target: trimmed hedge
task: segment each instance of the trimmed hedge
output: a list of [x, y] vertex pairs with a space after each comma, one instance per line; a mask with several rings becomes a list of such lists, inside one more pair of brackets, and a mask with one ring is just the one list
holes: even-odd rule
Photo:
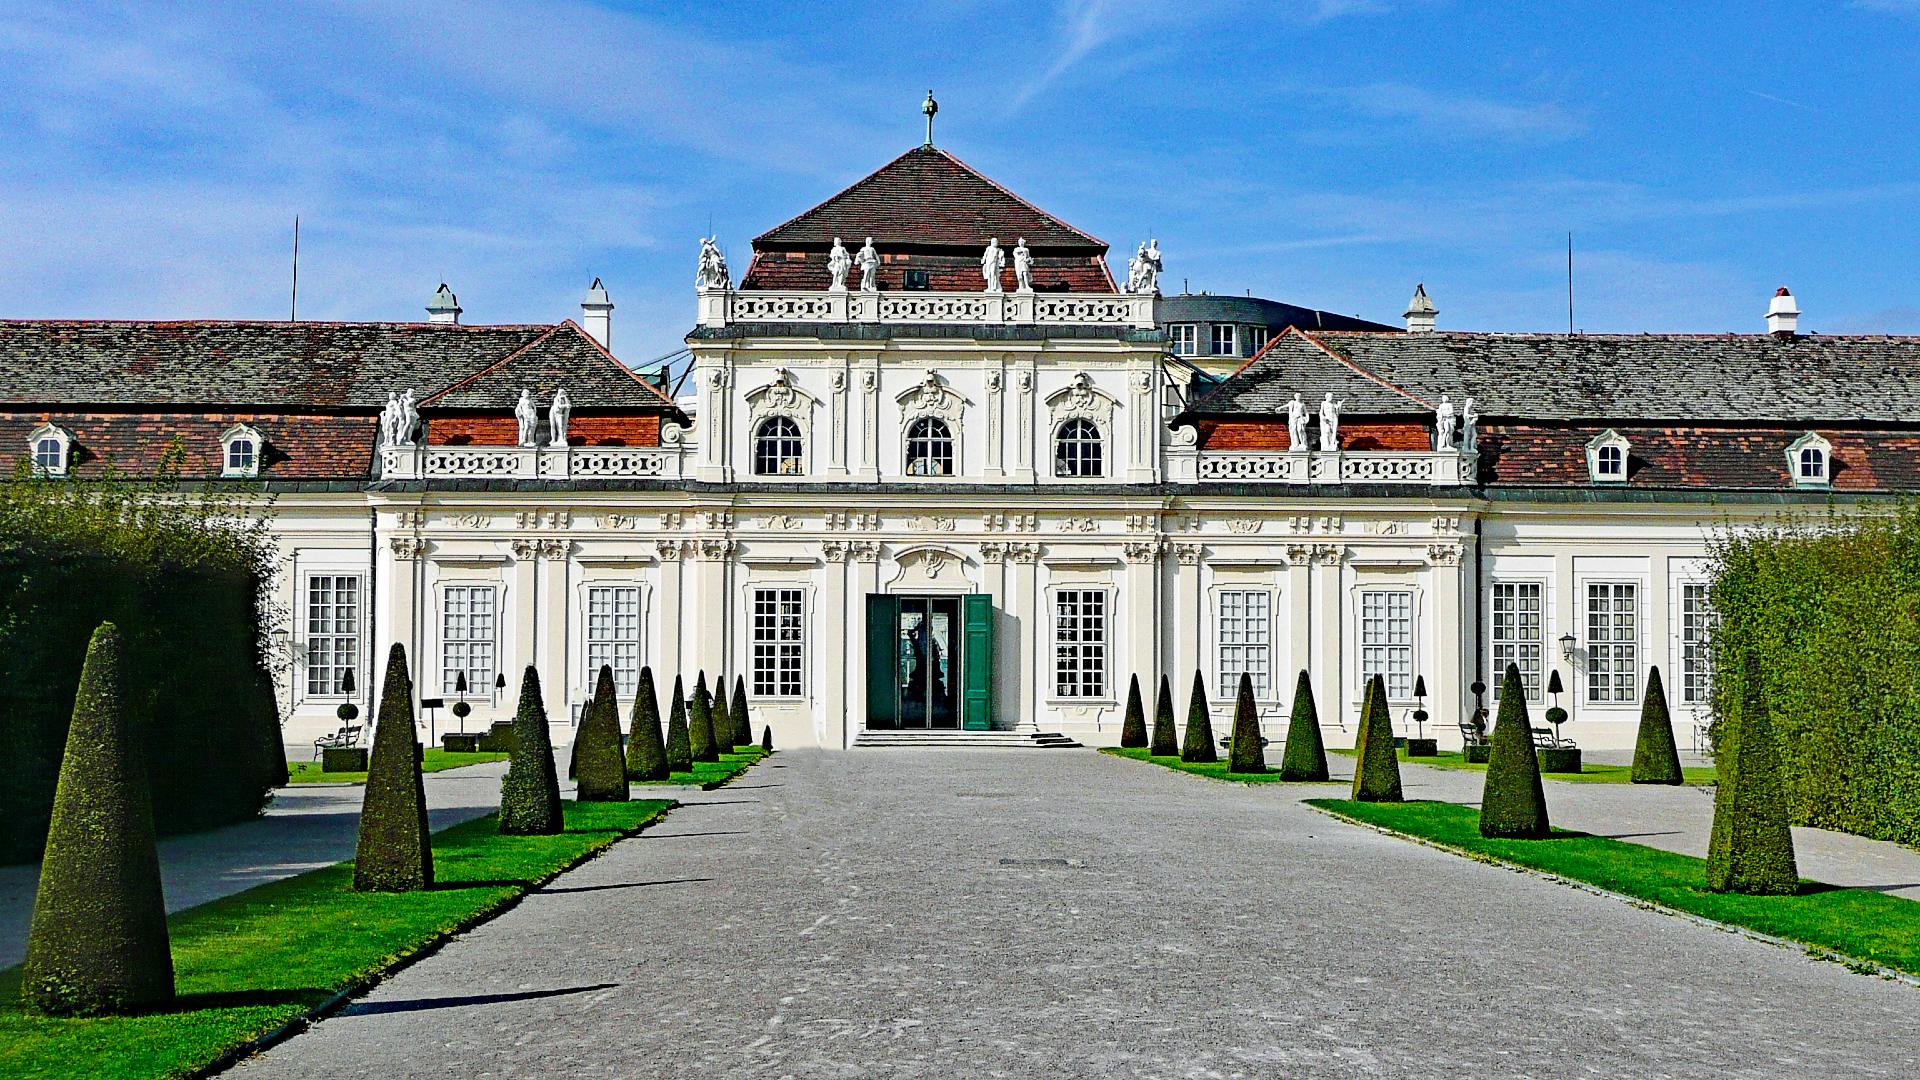
[[1659, 666], [1650, 667], [1632, 764], [1631, 781], [1636, 784], [1658, 784], [1679, 785], [1685, 781], [1675, 740]]
[[1299, 671], [1293, 703], [1292, 713], [1281, 765], [1281, 778], [1288, 781], [1307, 782], [1323, 782], [1329, 780], [1329, 769], [1310, 679], [1307, 670]]
[[712, 701], [710, 720], [712, 727], [715, 751], [722, 754], [732, 752], [735, 733], [729, 699], [730, 695], [727, 678], [721, 673], [716, 679]]
[[1189, 763], [1212, 763], [1218, 760], [1213, 737], [1203, 675], [1196, 671], [1191, 693], [1184, 739], [1180, 755], [1182, 761]]
[[563, 831], [563, 811], [540, 682], [535, 665], [529, 664], [525, 669], [513, 727], [509, 768], [502, 780], [501, 806], [498, 823], [500, 833], [512, 835], [552, 835]]
[[1150, 748], [1151, 756], [1174, 756], [1179, 753], [1169, 675], [1163, 674], [1159, 685]]
[[1516, 664], [1509, 664], [1503, 676], [1498, 716], [1490, 739], [1491, 750], [1484, 783], [1479, 826], [1483, 838], [1542, 839], [1551, 834], [1538, 758], [1534, 746], [1522, 679]]
[[174, 996], [174, 975], [146, 774], [124, 715], [119, 634], [112, 623], [103, 623], [94, 634], [83, 666], [31, 920], [21, 991], [25, 1008], [48, 1015], [79, 1016], [131, 1012], [163, 1004]]
[[687, 716], [687, 706], [682, 678], [676, 675], [670, 705], [665, 741], [665, 752], [669, 770], [673, 772], [691, 771], [693, 759], [691, 753], [690, 728]]
[[720, 758], [720, 753], [715, 741], [712, 712], [713, 699], [707, 687], [705, 675], [703, 671], [697, 674], [695, 687], [688, 705], [688, 726], [691, 758], [697, 762], [717, 762]]
[[1137, 748], [1149, 746], [1149, 741], [1138, 677], [1136, 673], [1130, 677], [1130, 681], [1119, 745], [1124, 748]]
[[0, 863], [35, 860], [45, 841], [84, 657], [96, 626], [111, 621], [120, 628], [123, 712], [147, 772], [155, 824], [162, 835], [203, 830], [258, 816], [271, 790], [287, 779], [265, 628], [277, 621], [267, 600], [274, 558], [260, 506], [227, 497], [180, 498], [168, 479], [137, 485], [105, 481], [46, 481], [18, 475], [0, 481], [0, 718], [4, 718], [7, 746], [0, 758]]
[[414, 710], [413, 690], [403, 646], [396, 642], [390, 648], [368, 769], [354, 866], [353, 887], [356, 891], [402, 892], [429, 888], [435, 880]]
[[1236, 693], [1234, 723], [1231, 733], [1228, 772], [1239, 774], [1260, 774], [1268, 771], [1265, 764], [1263, 740], [1250, 675], [1242, 671]]
[[636, 781], [664, 781], [670, 776], [666, 745], [662, 735], [657, 692], [650, 666], [643, 666], [640, 671], [636, 698], [631, 718], [626, 759], [628, 779]]
[[752, 721], [748, 706], [744, 676], [737, 674], [734, 683], [730, 714], [733, 719], [736, 733], [733, 740], [736, 747], [743, 746], [751, 747], [755, 742]]
[[1706, 872], [1710, 891], [1762, 895], [1791, 895], [1798, 890], [1798, 874], [1790, 827], [1781, 797], [1779, 753], [1766, 703], [1759, 698], [1756, 681], [1746, 680], [1747, 695], [1733, 705], [1724, 722], [1716, 760], [1718, 779]]
[[1806, 519], [1724, 536], [1713, 545], [1711, 601], [1719, 622], [1711, 637], [1713, 717], [1709, 735], [1722, 755], [1728, 746], [1728, 728], [1753, 682], [1751, 700], [1764, 705], [1780, 768], [1780, 794], [1790, 823], [1838, 830], [1912, 845], [1920, 843], [1920, 505], [1908, 504], [1879, 517]]
[[626, 762], [623, 751], [615, 687], [610, 665], [601, 665], [596, 679], [595, 692], [575, 738], [576, 776], [576, 802], [625, 802], [630, 798]]
[[1351, 797], [1357, 801], [1399, 802], [1403, 799], [1402, 786], [1383, 677], [1377, 674], [1368, 682], [1363, 698], [1356, 744], [1358, 755]]

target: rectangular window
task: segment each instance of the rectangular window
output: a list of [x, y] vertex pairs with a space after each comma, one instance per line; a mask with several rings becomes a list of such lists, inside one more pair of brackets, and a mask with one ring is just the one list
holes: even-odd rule
[[1188, 356], [1197, 354], [1197, 327], [1193, 324], [1172, 324], [1169, 329], [1172, 350], [1175, 355]]
[[587, 589], [586, 620], [587, 687], [595, 686], [601, 666], [611, 667], [617, 694], [628, 698], [636, 692], [640, 665], [640, 589], [633, 586], [598, 586]]
[[1543, 584], [1536, 582], [1494, 582], [1491, 591], [1491, 649], [1492, 671], [1489, 683], [1497, 702], [1507, 666], [1518, 665], [1527, 699], [1540, 699], [1543, 653]]
[[1056, 695], [1061, 698], [1103, 698], [1105, 694], [1105, 673], [1108, 645], [1107, 596], [1103, 590], [1061, 590], [1056, 593], [1055, 651], [1056, 661]]
[[360, 610], [359, 579], [358, 575], [315, 575], [308, 578], [306, 653], [307, 663], [307, 694], [312, 695], [343, 695], [346, 674], [358, 669], [360, 636]]
[[495, 670], [495, 589], [491, 586], [446, 586], [442, 594], [443, 605], [441, 635], [442, 663], [442, 694], [457, 694], [457, 676], [464, 671], [469, 695], [491, 693]]
[[1249, 354], [1257, 354], [1266, 347], [1269, 341], [1269, 329], [1265, 326], [1248, 326]]
[[1237, 693], [1241, 673], [1250, 676], [1256, 700], [1270, 699], [1271, 643], [1270, 594], [1265, 591], [1221, 591], [1218, 595], [1217, 632], [1219, 668], [1219, 695], [1224, 699], [1232, 699]]
[[803, 695], [804, 645], [803, 625], [804, 605], [803, 589], [775, 588], [753, 590], [751, 628], [752, 692], [755, 697], [799, 697]]
[[1687, 704], [1704, 704], [1710, 700], [1710, 676], [1708, 638], [1713, 626], [1713, 614], [1709, 604], [1709, 585], [1689, 583], [1682, 586], [1681, 636], [1682, 648], [1682, 699]]
[[1210, 343], [1210, 352], [1214, 355], [1236, 355], [1236, 327], [1232, 324], [1213, 324], [1211, 328]]
[[1637, 624], [1636, 585], [1629, 583], [1588, 583], [1587, 590], [1588, 701], [1595, 703], [1630, 703], [1637, 699]]
[[1400, 590], [1363, 591], [1361, 598], [1360, 636], [1363, 684], [1377, 674], [1383, 676], [1389, 698], [1397, 701], [1412, 698], [1413, 668], [1412, 593]]

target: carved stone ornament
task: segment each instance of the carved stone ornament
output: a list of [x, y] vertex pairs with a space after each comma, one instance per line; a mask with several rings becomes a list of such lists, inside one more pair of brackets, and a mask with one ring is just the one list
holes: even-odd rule
[[1434, 544], [1427, 547], [1428, 560], [1435, 566], [1451, 566], [1458, 565], [1462, 554], [1460, 546], [1455, 544]]
[[805, 523], [800, 519], [787, 514], [771, 514], [755, 520], [754, 524], [758, 527], [764, 529], [790, 530], [802, 528]]
[[1162, 545], [1157, 541], [1129, 541], [1124, 544], [1124, 554], [1128, 562], [1132, 563], [1143, 564], [1155, 562], [1161, 553]]
[[660, 527], [668, 529], [679, 529], [682, 524], [682, 514], [677, 511], [662, 511], [659, 516]]
[[1190, 424], [1186, 424], [1173, 428], [1171, 432], [1171, 444], [1176, 447], [1187, 448], [1197, 445], [1198, 431], [1197, 426]]
[[937, 372], [929, 370], [919, 384], [898, 395], [896, 400], [901, 408], [903, 423], [929, 416], [941, 418], [957, 428], [967, 402], [959, 393], [953, 390]]
[[831, 371], [829, 382], [830, 390], [836, 394], [843, 393], [847, 387], [847, 372], [841, 368]]
[[1032, 564], [1036, 562], [1039, 556], [1039, 545], [1032, 543], [1016, 543], [1007, 544], [1008, 554], [1015, 562], [1023, 564]]
[[955, 519], [950, 517], [927, 515], [920, 515], [909, 520], [908, 525], [912, 530], [922, 532], [952, 532], [955, 528]]
[[880, 556], [880, 546], [877, 541], [849, 541], [847, 547], [849, 561], [876, 562]]
[[658, 539], [656, 543], [656, 550], [661, 561], [680, 561], [685, 550], [682, 542], [674, 539]]
[[1090, 516], [1070, 515], [1061, 519], [1060, 524], [1062, 531], [1084, 533], [1089, 533], [1097, 531], [1098, 527], [1096, 520]]
[[402, 511], [396, 514], [394, 518], [396, 525], [401, 528], [419, 528], [425, 524], [425, 513], [417, 511]]
[[1202, 545], [1189, 543], [1174, 544], [1174, 549], [1180, 565], [1197, 565], [1201, 562], [1203, 550]]
[[1118, 403], [1110, 396], [1096, 388], [1088, 374], [1082, 372], [1074, 375], [1067, 386], [1047, 397], [1046, 402], [1050, 409], [1055, 427], [1069, 419], [1082, 418], [1092, 420], [1101, 427], [1103, 433], [1109, 430], [1113, 413]]
[[880, 520], [877, 515], [869, 513], [854, 513], [832, 512], [825, 516], [826, 528], [841, 530], [873, 530], [879, 527]]
[[706, 511], [701, 514], [702, 521], [707, 529], [722, 529], [731, 528], [734, 523], [734, 517], [731, 512], [719, 511]]
[[987, 372], [986, 379], [986, 386], [990, 393], [998, 394], [1003, 388], [1003, 373], [997, 369]]
[[663, 421], [660, 428], [660, 436], [661, 444], [666, 447], [677, 447], [683, 445], [686, 435], [687, 429], [682, 425], [668, 421]]
[[514, 538], [510, 543], [510, 550], [514, 559], [521, 562], [531, 561], [537, 557], [539, 548], [536, 540], [529, 538]]
[[425, 541], [418, 537], [400, 536], [390, 537], [390, 549], [398, 560], [409, 561], [418, 558], [423, 552], [425, 545]]
[[1313, 560], [1321, 565], [1328, 566], [1337, 566], [1344, 560], [1346, 552], [1343, 546], [1335, 544], [1315, 544], [1313, 548]]
[[767, 417], [782, 416], [794, 419], [805, 432], [811, 406], [815, 404], [815, 400], [797, 387], [790, 372], [784, 368], [775, 370], [773, 380], [745, 394], [752, 419], [755, 423]]
[[456, 512], [447, 514], [442, 519], [442, 524], [462, 528], [481, 528], [486, 526], [490, 520], [488, 516], [477, 512]]
[[848, 544], [838, 540], [828, 540], [821, 543], [820, 548], [823, 559], [831, 564], [845, 561], [848, 555]]
[[1151, 532], [1158, 526], [1156, 517], [1149, 515], [1128, 515], [1125, 519], [1125, 527], [1130, 532]]
[[1248, 518], [1229, 519], [1225, 524], [1229, 531], [1239, 534], [1251, 534], [1260, 532], [1263, 524], [1260, 520]]
[[1456, 516], [1443, 516], [1432, 517], [1429, 524], [1432, 531], [1437, 534], [1456, 534], [1460, 532], [1461, 524], [1460, 518]]
[[559, 538], [546, 538], [539, 541], [541, 557], [548, 559], [565, 559], [571, 552], [571, 541]]
[[981, 556], [984, 562], [992, 564], [1002, 564], [1008, 555], [1009, 544], [1002, 542], [985, 542], [980, 545]]
[[563, 529], [571, 527], [572, 515], [570, 511], [559, 510], [555, 511], [524, 511], [515, 514], [516, 525], [521, 529], [536, 528], [546, 528]]
[[618, 512], [608, 512], [596, 516], [595, 523], [599, 528], [613, 530], [635, 530], [643, 527], [643, 518], [637, 514]]
[[731, 554], [735, 545], [731, 539], [719, 538], [721, 539], [703, 539], [698, 541], [698, 552], [701, 559], [705, 561], [725, 561]]

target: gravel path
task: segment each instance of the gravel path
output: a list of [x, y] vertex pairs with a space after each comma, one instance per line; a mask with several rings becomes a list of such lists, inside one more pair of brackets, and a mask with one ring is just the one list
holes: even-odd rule
[[668, 818], [393, 978], [347, 1011], [236, 1070], [237, 1077], [961, 1077], [1640, 1077], [1911, 1076], [1920, 1071], [1919, 989], [1849, 973], [1839, 966], [1331, 820], [1298, 804], [1301, 788], [1229, 786], [1086, 752], [789, 751], [712, 794], [694, 795]]

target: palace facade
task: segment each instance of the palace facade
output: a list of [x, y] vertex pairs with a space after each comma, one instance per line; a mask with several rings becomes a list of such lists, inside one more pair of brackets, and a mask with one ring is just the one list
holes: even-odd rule
[[611, 666], [627, 709], [637, 676], [744, 675], [755, 713], [782, 745], [848, 746], [920, 731], [1116, 742], [1130, 677], [1172, 679], [1180, 712], [1197, 671], [1222, 718], [1241, 672], [1251, 674], [1270, 736], [1283, 734], [1297, 670], [1309, 671], [1330, 743], [1349, 744], [1364, 676], [1384, 675], [1397, 729], [1422, 705], [1444, 744], [1507, 662], [1519, 664], [1537, 710], [1558, 672], [1570, 735], [1589, 748], [1629, 747], [1651, 667], [1662, 669], [1682, 746], [1705, 713], [1706, 549], [1718, 530], [1920, 488], [1920, 339], [1803, 335], [1784, 289], [1752, 335], [1578, 335], [1445, 332], [1422, 288], [1401, 331], [1158, 297], [1158, 249], [1138, 251], [1116, 283], [1106, 247], [930, 145], [913, 149], [817, 207], [758, 236], [737, 283], [712, 244], [702, 254], [681, 399], [664, 376], [635, 374], [604, 349], [612, 305], [596, 281], [578, 319], [548, 325], [468, 326], [444, 285], [421, 323], [0, 321], [0, 437], [54, 483], [156, 468], [171, 446], [191, 479], [271, 493], [285, 624], [272, 629], [290, 744], [330, 730], [349, 696], [371, 715], [380, 656], [405, 643], [422, 695], [469, 701], [468, 730], [509, 715], [524, 664], [538, 666], [555, 726], [573, 724], [600, 665]]

